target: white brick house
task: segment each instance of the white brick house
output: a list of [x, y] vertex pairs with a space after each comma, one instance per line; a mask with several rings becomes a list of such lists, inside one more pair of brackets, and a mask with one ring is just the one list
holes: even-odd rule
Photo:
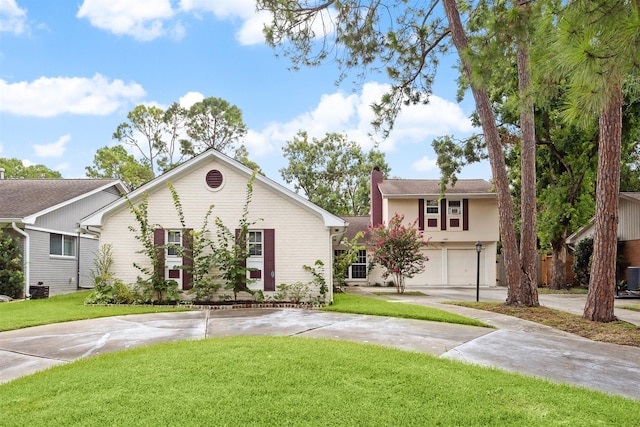
[[[325, 278], [329, 288], [328, 301], [332, 300], [331, 290], [333, 242], [339, 240], [347, 225], [346, 221], [320, 208], [274, 181], [258, 174], [253, 183], [252, 199], [248, 211], [248, 219], [251, 224], [249, 239], [257, 244], [255, 253], [247, 260], [247, 266], [255, 268], [250, 274], [256, 281], [251, 287], [268, 295], [281, 283], [311, 282], [312, 276], [303, 266], [313, 266], [317, 260], [323, 261]], [[217, 217], [231, 230], [237, 227], [242, 215], [247, 193], [247, 185], [253, 171], [231, 158], [214, 150], [208, 150], [130, 193], [127, 197], [135, 206], [146, 192], [148, 199], [148, 218], [150, 223], [159, 225], [154, 240], [158, 244], [172, 243], [181, 244], [185, 242], [182, 228], [167, 182], [172, 184], [181, 200], [187, 228], [200, 230], [207, 211], [211, 205], [215, 206], [208, 226], [213, 237], [216, 233], [213, 219]], [[139, 272], [132, 263], [150, 264], [143, 254], [136, 253], [143, 247], [128, 226], [138, 226], [125, 198], [123, 198], [82, 220], [82, 227], [99, 232], [101, 243], [113, 244], [115, 276], [127, 283], [134, 283]], [[186, 265], [188, 261], [173, 257], [170, 249], [165, 249], [165, 278], [176, 280], [183, 291], [190, 288], [190, 279], [183, 269], [175, 269], [175, 265]]]

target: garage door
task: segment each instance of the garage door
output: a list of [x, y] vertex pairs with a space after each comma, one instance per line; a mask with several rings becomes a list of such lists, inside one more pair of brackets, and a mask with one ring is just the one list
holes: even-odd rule
[[[475, 249], [449, 249], [447, 252], [447, 284], [451, 286], [472, 285], [476, 285], [477, 263], [477, 254]], [[480, 284], [485, 285], [484, 272], [484, 251], [480, 255]]]
[[442, 266], [442, 249], [433, 249], [431, 250], [424, 250], [429, 259], [429, 261], [425, 263], [425, 271], [411, 279], [406, 279], [405, 286], [409, 286], [414, 285], [418, 286], [431, 285], [443, 285]]

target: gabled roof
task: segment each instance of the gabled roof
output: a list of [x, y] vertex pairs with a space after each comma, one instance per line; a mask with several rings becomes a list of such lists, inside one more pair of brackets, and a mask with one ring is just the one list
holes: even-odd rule
[[[566, 238], [565, 243], [571, 245], [575, 245], [579, 241], [586, 237], [593, 235], [593, 229], [595, 222], [595, 216], [593, 216], [587, 224], [577, 230], [572, 234]], [[640, 203], [640, 192], [620, 192], [620, 199], [626, 199], [636, 203]]]
[[621, 192], [620, 195], [621, 198], [624, 198], [640, 203], [640, 192]]
[[[166, 184], [190, 173], [190, 171], [213, 159], [224, 163], [249, 177], [254, 173], [252, 169], [216, 150], [210, 149], [189, 160], [173, 169], [159, 176], [128, 194], [128, 200], [134, 202], [145, 193], [152, 193], [161, 189], [166, 188]], [[343, 232], [347, 224], [344, 220], [319, 207], [303, 197], [270, 179], [258, 173], [255, 179], [274, 191], [281, 194], [288, 199], [321, 217], [327, 227], [336, 227], [340, 228], [339, 232]], [[102, 227], [104, 215], [121, 209], [127, 206], [127, 200], [123, 197], [81, 220], [81, 226], [89, 226]]]
[[[391, 198], [429, 196], [439, 197], [441, 193], [440, 184], [440, 180], [421, 180], [399, 179], [387, 179], [378, 185], [384, 199], [385, 198]], [[449, 185], [445, 192], [445, 196], [449, 195], [482, 197], [495, 197], [492, 184], [486, 180], [480, 179], [459, 179], [453, 186]]]
[[349, 223], [347, 230], [343, 237], [347, 239], [350, 242], [355, 236], [358, 232], [362, 232], [367, 233], [371, 224], [371, 216], [343, 216], [342, 218]]
[[120, 180], [110, 179], [0, 179], [0, 221], [17, 221], [27, 223], [33, 223], [37, 217], [69, 204], [115, 185], [120, 192], [127, 192]]

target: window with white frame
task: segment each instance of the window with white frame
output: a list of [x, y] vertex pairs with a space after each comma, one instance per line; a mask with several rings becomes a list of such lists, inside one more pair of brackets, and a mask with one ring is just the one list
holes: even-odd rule
[[448, 207], [447, 211], [448, 215], [462, 215], [462, 204], [461, 200], [447, 200]]
[[180, 256], [180, 248], [182, 244], [182, 232], [179, 230], [167, 230], [167, 256], [171, 256], [176, 257]]
[[249, 254], [251, 256], [262, 256], [263, 250], [263, 246], [262, 231], [249, 231], [247, 236], [248, 240]]
[[[367, 275], [367, 265], [366, 250], [359, 250], [356, 260], [349, 267], [345, 275], [345, 279], [366, 279]], [[334, 250], [334, 257], [337, 257], [345, 253], [345, 250]]]
[[54, 255], [74, 257], [76, 256], [76, 237], [72, 236], [52, 233], [50, 235], [50, 255]]
[[437, 199], [429, 199], [425, 200], [425, 210], [427, 215], [438, 215], [439, 213], [439, 203]]
[[356, 261], [351, 265], [350, 270], [350, 274], [352, 279], [366, 279], [367, 267], [366, 250], [359, 250]]

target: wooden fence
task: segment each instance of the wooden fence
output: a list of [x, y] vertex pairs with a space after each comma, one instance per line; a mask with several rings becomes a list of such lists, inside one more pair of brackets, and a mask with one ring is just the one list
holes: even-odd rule
[[[552, 278], [552, 257], [548, 255], [539, 254], [536, 261], [537, 271], [537, 285], [543, 287], [548, 286]], [[501, 286], [506, 286], [506, 277], [503, 256], [502, 254], [497, 254], [497, 281], [496, 285]], [[573, 256], [569, 255], [568, 254], [566, 266], [567, 282], [570, 283], [575, 283], [575, 276], [571, 268], [573, 261]]]

